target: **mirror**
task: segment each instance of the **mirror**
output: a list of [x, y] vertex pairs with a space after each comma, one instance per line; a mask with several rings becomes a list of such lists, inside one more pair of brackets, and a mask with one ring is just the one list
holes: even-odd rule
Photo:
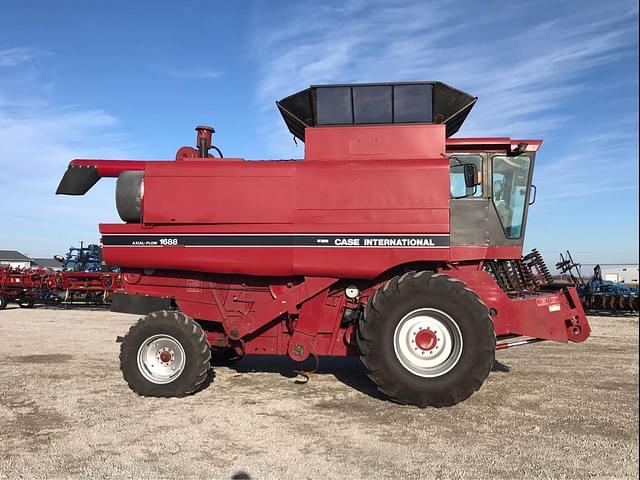
[[481, 184], [481, 172], [479, 172], [476, 165], [469, 163], [459, 163], [461, 164], [451, 166], [451, 192], [452, 198], [462, 198], [472, 196], [481, 195], [481, 190], [477, 189]]
[[449, 157], [450, 163], [450, 192], [451, 198], [482, 197], [483, 193], [482, 186], [483, 182], [482, 171], [482, 156], [474, 154], [464, 154]]
[[468, 188], [472, 188], [479, 185], [478, 178], [478, 174], [476, 165], [467, 163], [469, 164], [463, 164], [463, 169], [465, 185]]

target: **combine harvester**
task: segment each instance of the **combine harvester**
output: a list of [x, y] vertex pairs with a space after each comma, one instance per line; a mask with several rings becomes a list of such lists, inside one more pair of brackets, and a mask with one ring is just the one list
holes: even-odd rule
[[437, 81], [408, 83], [311, 86], [276, 103], [291, 133], [306, 144], [303, 161], [246, 161], [241, 158], [215, 158], [211, 155], [213, 127], [197, 126], [197, 148], [180, 147], [174, 161], [72, 160], [56, 193], [82, 196], [102, 177], [117, 177], [116, 207], [124, 223], [99, 225], [105, 261], [122, 267], [124, 283], [114, 296], [112, 310], [144, 315], [122, 339], [120, 359], [124, 380], [140, 395], [169, 397], [186, 395], [197, 390], [209, 375], [211, 354], [231, 350], [238, 355], [287, 355], [297, 362], [327, 356], [359, 355], [371, 378], [381, 391], [397, 402], [422, 406], [446, 406], [458, 403], [480, 388], [490, 371], [496, 350], [543, 340], [583, 342], [591, 332], [574, 286], [555, 286], [539, 254], [521, 256], [528, 210], [536, 195], [531, 182], [535, 157], [542, 141], [506, 138], [450, 138], [461, 126], [477, 99]]

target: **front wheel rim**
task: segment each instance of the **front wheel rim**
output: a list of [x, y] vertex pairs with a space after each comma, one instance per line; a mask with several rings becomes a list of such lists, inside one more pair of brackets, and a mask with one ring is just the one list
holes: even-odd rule
[[407, 313], [399, 322], [394, 332], [394, 349], [396, 357], [403, 367], [413, 374], [421, 377], [430, 378], [442, 376], [452, 370], [458, 362], [462, 354], [463, 342], [462, 335], [459, 327], [453, 318], [441, 310], [430, 308], [420, 308]]
[[137, 358], [138, 369], [144, 378], [154, 384], [165, 384], [170, 383], [177, 379], [184, 370], [186, 363], [186, 357], [184, 349], [178, 340], [171, 336], [163, 334], [159, 334], [147, 338], [141, 345], [138, 351]]

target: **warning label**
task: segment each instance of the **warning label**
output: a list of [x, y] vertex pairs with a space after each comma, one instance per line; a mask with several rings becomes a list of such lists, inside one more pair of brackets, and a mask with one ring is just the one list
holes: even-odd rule
[[549, 298], [545, 297], [543, 298], [538, 298], [536, 301], [538, 307], [543, 307], [548, 305], [549, 303]]

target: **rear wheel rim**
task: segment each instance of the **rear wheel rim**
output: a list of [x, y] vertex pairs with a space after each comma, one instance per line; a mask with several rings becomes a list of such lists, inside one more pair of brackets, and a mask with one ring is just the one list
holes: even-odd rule
[[171, 336], [163, 334], [159, 334], [147, 338], [141, 345], [138, 351], [137, 358], [138, 369], [144, 378], [149, 381], [156, 384], [167, 384], [172, 382], [178, 378], [185, 368], [186, 362], [186, 357], [184, 349], [178, 340]]
[[459, 327], [453, 318], [441, 310], [430, 308], [420, 308], [407, 313], [400, 321], [396, 327], [394, 334], [394, 351], [397, 359], [404, 368], [414, 375], [427, 378], [439, 377], [451, 371], [456, 365], [461, 357], [463, 346], [462, 334]]

